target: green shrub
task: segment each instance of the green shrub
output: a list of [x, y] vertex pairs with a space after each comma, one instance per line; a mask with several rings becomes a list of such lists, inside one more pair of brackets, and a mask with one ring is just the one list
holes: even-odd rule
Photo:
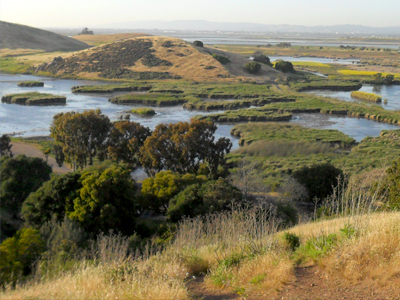
[[23, 204], [21, 212], [22, 217], [28, 225], [38, 228], [48, 221], [55, 219], [60, 222], [64, 219], [66, 211], [66, 207], [73, 208], [73, 200], [77, 197], [78, 191], [82, 186], [80, 182], [81, 173], [70, 173], [63, 175], [53, 175], [51, 179], [47, 181], [36, 191], [30, 194]]
[[308, 201], [311, 202], [315, 201], [315, 199], [324, 199], [333, 193], [333, 189], [338, 185], [340, 178], [344, 179], [343, 171], [339, 169], [328, 163], [325, 164], [315, 165], [308, 167], [306, 166], [294, 172], [293, 172], [292, 176], [301, 184], [307, 188], [309, 195]]
[[2, 204], [2, 208], [7, 210], [15, 216], [19, 214], [21, 207], [23, 203], [30, 193], [36, 191], [42, 184], [50, 179], [50, 175], [52, 171], [51, 167], [41, 158], [26, 157], [25, 155], [19, 155], [13, 159], [8, 156], [4, 156], [1, 158], [0, 169], [0, 176], [1, 180], [0, 187], [0, 196]]
[[193, 42], [193, 45], [199, 47], [203, 47], [204, 46], [203, 43], [204, 42], [198, 41], [197, 40]]
[[271, 63], [269, 58], [260, 51], [256, 51], [253, 55], [253, 61], [256, 62], [262, 63], [268, 65], [268, 66], [272, 66], [272, 63]]
[[307, 240], [305, 243], [298, 247], [294, 254], [295, 259], [297, 263], [301, 263], [309, 261], [315, 262], [319, 259], [323, 257], [327, 254], [337, 245], [338, 241], [338, 236], [335, 234], [331, 234], [329, 235], [325, 235]]
[[288, 245], [291, 250], [294, 251], [300, 246], [300, 239], [297, 235], [292, 233], [286, 232], [284, 235], [284, 239]]
[[294, 68], [292, 63], [287, 61], [279, 60], [275, 62], [275, 69], [279, 70], [280, 71], [285, 73], [290, 72], [294, 72]]
[[260, 64], [256, 62], [248, 62], [250, 63], [246, 63], [245, 67], [244, 67], [246, 71], [252, 74], [254, 74], [258, 73], [261, 69], [261, 64]]
[[239, 202], [241, 198], [241, 194], [239, 190], [230, 184], [227, 180], [221, 178], [217, 180], [207, 182], [204, 184], [197, 184], [191, 185], [181, 192], [170, 201], [167, 213], [171, 221], [176, 222], [185, 217], [192, 217], [229, 209], [231, 203], [235, 203]]
[[212, 54], [212, 57], [219, 61], [222, 64], [226, 64], [230, 62], [230, 59], [226, 57], [215, 54]]
[[15, 284], [17, 280], [21, 279], [26, 275], [30, 274], [32, 265], [40, 256], [45, 249], [44, 241], [37, 230], [30, 228], [24, 228], [16, 233], [14, 236], [3, 241], [0, 246], [0, 285], [3, 285], [7, 283]]

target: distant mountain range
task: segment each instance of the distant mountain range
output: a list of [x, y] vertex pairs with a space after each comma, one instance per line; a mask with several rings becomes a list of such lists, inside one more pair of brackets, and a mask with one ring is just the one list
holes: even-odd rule
[[304, 33], [355, 34], [369, 34], [400, 35], [400, 26], [390, 27], [373, 27], [358, 25], [345, 25], [323, 26], [308, 26], [286, 25], [272, 25], [253, 23], [216, 22], [212, 22], [201, 20], [162, 21], [153, 20], [155, 21], [141, 21], [123, 22], [108, 24], [104, 24], [101, 28], [139, 29], [177, 30], [216, 31], [214, 30], [226, 31], [236, 31], [259, 32], [273, 32]]

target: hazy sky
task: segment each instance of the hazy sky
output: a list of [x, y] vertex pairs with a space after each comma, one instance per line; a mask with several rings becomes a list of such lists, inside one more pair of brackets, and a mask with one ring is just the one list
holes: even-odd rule
[[400, 0], [246, 0], [125, 0], [67, 0], [63, 1], [55, 0], [0, 0], [0, 20], [38, 27], [97, 27], [118, 22], [145, 20], [200, 20], [226, 22], [247, 22], [269, 24], [311, 25], [328, 25], [349, 24], [381, 27], [388, 26], [400, 26]]

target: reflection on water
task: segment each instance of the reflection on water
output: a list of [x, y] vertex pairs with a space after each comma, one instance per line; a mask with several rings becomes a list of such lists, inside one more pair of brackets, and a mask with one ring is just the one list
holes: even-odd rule
[[358, 59], [334, 59], [330, 58], [312, 57], [302, 57], [282, 56], [269, 56], [271, 62], [277, 61], [278, 60], [282, 60], [294, 62], [314, 62], [332, 64], [332, 63], [339, 64], [357, 64], [361, 61]]
[[364, 92], [373, 93], [381, 95], [383, 100], [387, 99], [388, 103], [386, 105], [382, 103], [383, 104], [375, 104], [375, 103], [354, 98], [351, 97], [351, 92], [345, 92], [323, 91], [310, 91], [310, 93], [320, 96], [335, 98], [349, 102], [359, 102], [371, 105], [378, 105], [388, 110], [400, 110], [400, 85], [365, 85], [359, 90]]
[[[26, 75], [14, 75], [0, 74], [0, 96], [7, 94], [31, 91], [46, 92], [67, 96], [67, 106], [24, 106], [12, 104], [0, 104], [0, 134], [14, 134], [20, 136], [34, 136], [49, 135], [49, 129], [54, 115], [61, 112], [76, 111], [82, 111], [92, 109], [100, 109], [112, 120], [116, 120], [119, 115], [133, 106], [115, 105], [108, 102], [108, 98], [116, 94], [75, 94], [71, 93], [71, 87], [76, 85], [99, 84], [106, 84], [106, 82], [100, 82], [76, 80], [66, 80]], [[382, 129], [400, 129], [397, 126], [361, 119], [338, 116], [315, 114], [296, 114], [291, 122], [310, 128], [323, 129], [337, 129], [359, 141], [367, 136], [378, 136]], [[155, 107], [156, 115], [150, 118], [144, 118], [131, 114], [131, 120], [153, 129], [160, 123], [177, 123], [183, 121], [189, 121], [193, 116], [201, 114], [209, 114], [209, 112], [188, 111], [176, 105], [176, 107]], [[220, 124], [215, 134], [216, 138], [227, 137], [233, 141], [233, 150], [238, 148], [238, 139], [229, 135], [233, 124]], [[18, 82], [24, 80], [41, 80], [45, 82], [45, 87], [22, 88], [17, 86]], [[381, 93], [389, 93], [390, 89], [395, 88], [395, 96], [400, 92], [399, 88], [383, 86]], [[395, 104], [393, 97], [388, 97], [390, 106]], [[362, 88], [372, 91], [372, 86]], [[398, 105], [400, 109], [400, 97], [397, 96]], [[211, 113], [218, 113], [217, 110]]]
[[[108, 100], [109, 97], [117, 95], [122, 93], [108, 94], [72, 94], [71, 87], [77, 85], [100, 84], [106, 84], [106, 82], [100, 82], [76, 80], [66, 80], [26, 75], [12, 75], [0, 74], [0, 96], [12, 93], [17, 93], [34, 91], [64, 95], [67, 97], [67, 105], [63, 106], [26, 106], [11, 104], [0, 104], [0, 134], [15, 134], [17, 136], [36, 136], [49, 135], [49, 129], [54, 115], [61, 112], [76, 111], [81, 111], [93, 109], [100, 109], [112, 120], [116, 120], [119, 115], [134, 106], [111, 104]], [[205, 112], [187, 111], [180, 106], [175, 107], [159, 107], [154, 108], [156, 112], [155, 116], [151, 118], [145, 118], [131, 114], [131, 120], [153, 129], [160, 123], [176, 123], [189, 120], [196, 115], [209, 113]], [[234, 126], [230, 125], [219, 125], [215, 135], [217, 138], [225, 136], [231, 139], [235, 148], [238, 147], [238, 139], [229, 135], [230, 129]], [[45, 82], [44, 87], [40, 87], [22, 88], [17, 86], [17, 83], [24, 80], [40, 80]]]
[[395, 125], [363, 119], [353, 118], [345, 116], [338, 116], [316, 113], [318, 114], [294, 114], [292, 119], [289, 123], [294, 123], [308, 128], [327, 129], [333, 129], [338, 130], [344, 133], [353, 138], [358, 142], [359, 142], [364, 138], [368, 136], [378, 136], [382, 130], [396, 130], [400, 129], [400, 127]]

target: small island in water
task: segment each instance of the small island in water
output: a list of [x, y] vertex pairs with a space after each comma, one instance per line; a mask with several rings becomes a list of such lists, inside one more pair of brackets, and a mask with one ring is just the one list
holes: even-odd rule
[[18, 85], [20, 87], [42, 87], [44, 86], [44, 82], [38, 81], [21, 81], [23, 82], [19, 82]]
[[25, 93], [11, 94], [6, 95], [1, 98], [1, 102], [4, 103], [16, 104], [25, 105], [66, 105], [66, 97], [51, 94], [34, 92]]

